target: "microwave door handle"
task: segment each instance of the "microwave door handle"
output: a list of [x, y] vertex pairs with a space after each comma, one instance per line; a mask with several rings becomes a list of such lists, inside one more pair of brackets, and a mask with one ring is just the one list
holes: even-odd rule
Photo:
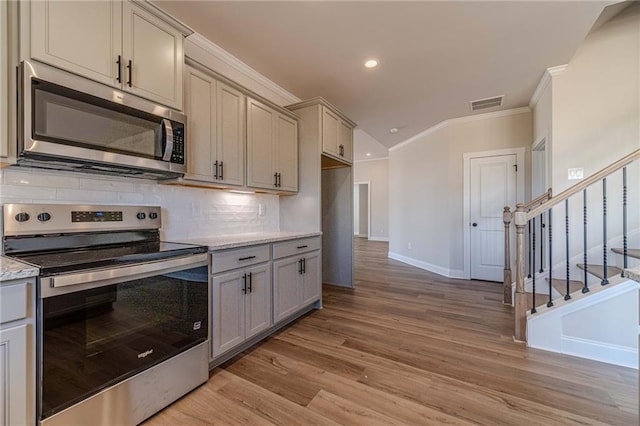
[[171, 161], [171, 155], [173, 151], [173, 142], [174, 142], [172, 125], [170, 121], [166, 119], [163, 119], [162, 124], [165, 130], [166, 139], [165, 151], [162, 160], [165, 161]]

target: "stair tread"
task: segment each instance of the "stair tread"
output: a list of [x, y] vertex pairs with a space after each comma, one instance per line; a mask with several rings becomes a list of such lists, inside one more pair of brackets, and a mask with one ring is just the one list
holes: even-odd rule
[[[566, 279], [553, 278], [552, 283], [553, 287], [559, 292], [564, 295], [566, 292]], [[584, 284], [583, 282], [574, 280], [570, 280], [569, 285], [569, 294], [579, 290], [583, 288]], [[546, 278], [546, 279], [548, 283], [548, 278]]]
[[[587, 264], [587, 272], [601, 279], [604, 277], [604, 266], [596, 264]], [[618, 267], [607, 265], [607, 277], [612, 277], [621, 274], [622, 270]], [[584, 269], [584, 264], [577, 264], [577, 268]]]
[[[636, 248], [630, 249], [628, 247], [627, 252], [628, 256], [631, 257], [640, 259], [640, 249], [634, 249]], [[623, 248], [613, 248], [611, 249], [614, 253], [622, 255], [623, 253]]]
[[[536, 307], [545, 306], [547, 306], [546, 305], [548, 301], [548, 295], [544, 295], [542, 294], [536, 293]], [[529, 308], [530, 309], [533, 305], [533, 293], [529, 292], [526, 292], [527, 300], [527, 308]]]

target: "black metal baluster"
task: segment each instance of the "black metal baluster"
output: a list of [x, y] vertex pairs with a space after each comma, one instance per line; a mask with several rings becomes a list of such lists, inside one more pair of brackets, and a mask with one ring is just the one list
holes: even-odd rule
[[623, 169], [623, 270], [628, 268], [628, 252], [627, 229], [627, 168], [626, 165]]
[[570, 250], [569, 245], [569, 203], [567, 198], [565, 201], [565, 230], [566, 242], [565, 246], [566, 266], [566, 292], [564, 297], [565, 301], [571, 299], [570, 292], [570, 265], [569, 256]]
[[529, 252], [528, 273], [528, 278], [532, 278], [531, 270], [532, 272], [532, 256], [531, 235], [531, 221], [529, 221], [528, 224], [528, 232]]
[[539, 273], [543, 273], [544, 257], [544, 232], [545, 226], [543, 213], [541, 213], [540, 216], [540, 266]]
[[583, 248], [584, 252], [583, 256], [584, 276], [584, 285], [582, 289], [582, 293], [586, 293], [589, 292], [587, 281], [588, 277], [587, 254], [587, 191], [586, 187], [583, 191], [583, 244]]
[[547, 304], [547, 308], [553, 306], [552, 297], [552, 255], [552, 211], [550, 208], [548, 211], [548, 246], [549, 274], [548, 278], [549, 282], [549, 300]]
[[602, 179], [603, 191], [603, 278], [601, 282], [602, 286], [609, 284], [608, 278], [607, 257], [607, 205], [606, 182], [606, 177]]
[[532, 269], [534, 271], [532, 279], [532, 305], [531, 314], [536, 313], [536, 305], [535, 301], [536, 291], [536, 287], [535, 264], [535, 260], [536, 240], [535, 217], [531, 220], [532, 222], [532, 229], [533, 227], [532, 236], [532, 251], [533, 249], [532, 262], [533, 262]]

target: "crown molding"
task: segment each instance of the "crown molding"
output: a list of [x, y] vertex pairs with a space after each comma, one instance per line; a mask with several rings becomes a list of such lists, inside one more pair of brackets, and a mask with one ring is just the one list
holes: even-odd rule
[[194, 30], [183, 22], [166, 12], [160, 7], [152, 3], [148, 0], [130, 0], [138, 6], [149, 12], [158, 18], [166, 22], [180, 31], [185, 37], [190, 35], [194, 33]]
[[527, 107], [522, 107], [505, 110], [473, 115], [461, 117], [445, 120], [390, 148], [389, 151], [393, 151], [410, 144], [432, 133], [452, 125], [465, 123], [496, 118], [522, 114], [531, 112], [531, 108]]
[[311, 106], [320, 104], [328, 108], [338, 115], [341, 119], [349, 124], [353, 128], [357, 127], [357, 123], [354, 122], [340, 111], [339, 109], [320, 96], [309, 99], [291, 105], [287, 105], [286, 108], [293, 111]]
[[569, 66], [566, 64], [558, 66], [549, 68], [545, 70], [533, 94], [529, 103], [529, 108], [533, 109], [537, 104], [539, 100], [547, 86], [551, 81], [553, 76], [554, 77], [559, 75]]
[[194, 33], [188, 36], [187, 39], [197, 46], [247, 77], [291, 103], [300, 102], [299, 98], [272, 81], [219, 46], [195, 31]]

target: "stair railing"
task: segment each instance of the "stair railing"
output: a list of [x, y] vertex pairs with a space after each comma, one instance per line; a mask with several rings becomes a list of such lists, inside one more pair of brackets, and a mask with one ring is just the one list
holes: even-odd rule
[[[550, 190], [528, 203], [519, 203], [513, 213], [505, 206], [503, 217], [505, 228], [505, 248], [504, 299], [505, 303], [511, 303], [511, 275], [509, 254], [509, 234], [508, 229], [513, 220], [516, 230], [516, 284], [514, 305], [515, 315], [515, 340], [526, 341], [526, 320], [527, 312], [536, 313], [535, 292], [536, 279], [535, 262], [536, 226], [535, 219], [543, 220], [546, 214], [548, 245], [547, 253], [549, 274], [547, 278], [549, 283], [549, 294], [548, 307], [553, 306], [552, 295], [553, 246], [552, 219], [552, 208], [564, 203], [565, 228], [566, 286], [565, 300], [570, 299], [569, 231], [569, 198], [582, 192], [583, 248], [582, 264], [578, 266], [584, 270], [584, 283], [582, 289], [583, 294], [589, 292], [587, 277], [589, 267], [587, 260], [588, 248], [587, 239], [589, 212], [588, 211], [587, 188], [597, 183], [602, 183], [602, 209], [603, 275], [600, 285], [608, 285], [607, 252], [607, 222], [608, 218], [607, 203], [607, 177], [622, 169], [622, 214], [623, 268], [628, 268], [627, 202], [628, 195], [627, 166], [640, 158], [640, 148], [553, 197]], [[525, 229], [531, 224], [529, 268], [530, 266], [533, 289], [533, 300], [530, 307], [525, 290]], [[539, 270], [542, 272], [542, 261]]]
[[[512, 285], [513, 281], [512, 278], [511, 261], [510, 257], [511, 251], [511, 245], [510, 230], [513, 219], [513, 213], [509, 206], [505, 206], [503, 213], [503, 222], [505, 227], [504, 238], [504, 267], [503, 290], [503, 303], [510, 305], [512, 304]], [[522, 204], [523, 209], [527, 212], [552, 198], [552, 191], [550, 187], [548, 190], [529, 202]], [[529, 272], [528, 277], [531, 277], [531, 266], [534, 260], [529, 257]], [[529, 246], [529, 253], [533, 253], [533, 252]], [[531, 225], [528, 230], [531, 235]], [[532, 239], [528, 238], [531, 244]]]

